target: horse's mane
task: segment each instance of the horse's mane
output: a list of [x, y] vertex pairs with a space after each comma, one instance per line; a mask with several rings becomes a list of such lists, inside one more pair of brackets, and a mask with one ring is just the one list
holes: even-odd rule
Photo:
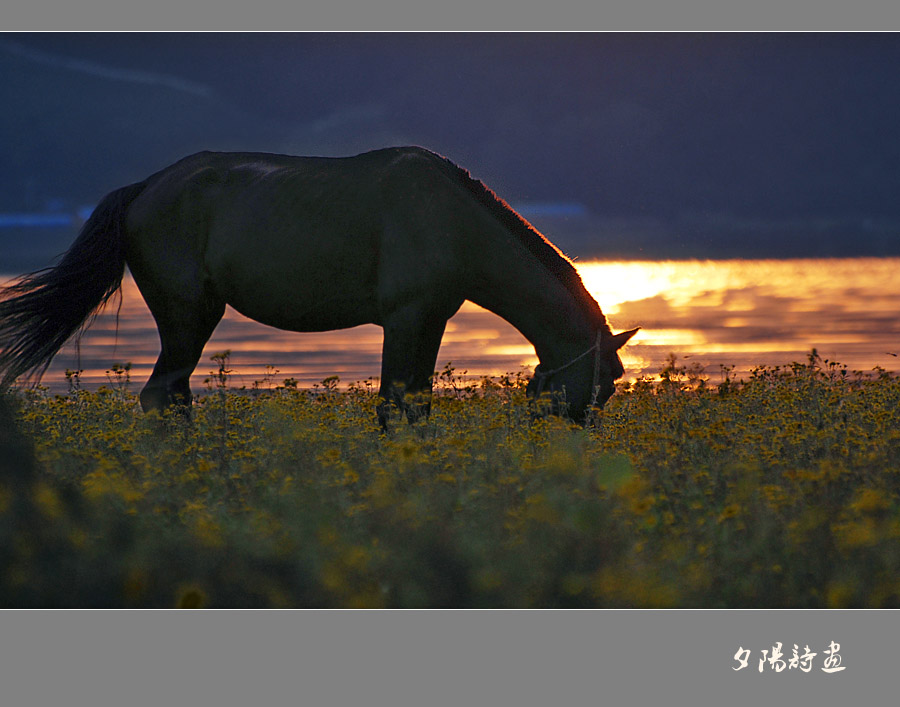
[[581, 278], [570, 259], [504, 200], [478, 179], [472, 177], [468, 171], [445, 158], [441, 158], [455, 173], [459, 180], [475, 198], [493, 214], [510, 232], [516, 235], [529, 252], [571, 292], [582, 305], [588, 308], [607, 332], [609, 328], [605, 318], [598, 304], [585, 288]]

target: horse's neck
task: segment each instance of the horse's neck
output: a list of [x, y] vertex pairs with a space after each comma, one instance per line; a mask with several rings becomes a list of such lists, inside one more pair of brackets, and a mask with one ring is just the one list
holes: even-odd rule
[[584, 302], [563, 284], [560, 279], [534, 258], [526, 256], [496, 260], [483, 257], [476, 266], [479, 272], [479, 285], [469, 299], [507, 321], [534, 345], [538, 357], [542, 364], [549, 366], [562, 365], [593, 342], [596, 332], [596, 326]]

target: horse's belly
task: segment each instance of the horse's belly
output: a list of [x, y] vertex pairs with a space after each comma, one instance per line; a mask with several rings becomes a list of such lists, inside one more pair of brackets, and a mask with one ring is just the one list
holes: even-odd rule
[[225, 239], [217, 239], [206, 256], [207, 271], [219, 295], [232, 307], [245, 316], [265, 324], [292, 331], [326, 331], [376, 322], [378, 312], [373, 262], [364, 256], [365, 248], [336, 247], [326, 239], [285, 239], [280, 248], [266, 242], [250, 250], [242, 249]]
[[239, 298], [232, 302], [228, 302], [236, 311], [249, 318], [264, 324], [286, 330], [302, 332], [325, 331], [354, 327], [362, 324], [377, 323], [377, 315], [374, 307], [367, 302], [356, 300], [334, 300], [311, 304], [287, 305], [283, 308], [262, 307], [255, 303], [245, 303]]
[[287, 276], [272, 267], [256, 276], [249, 276], [247, 272], [217, 279], [217, 289], [227, 304], [246, 317], [267, 325], [291, 331], [324, 331], [352, 327], [369, 323], [377, 323], [378, 309], [374, 294], [358, 282], [348, 282], [317, 274], [298, 273]]
[[243, 286], [233, 281], [225, 287], [224, 297], [226, 302], [244, 316], [268, 325], [291, 331], [324, 331], [351, 327], [368, 323], [375, 323], [377, 319], [377, 308], [373, 297], [355, 288], [326, 287], [323, 283], [316, 281], [292, 284], [278, 283], [270, 279]]

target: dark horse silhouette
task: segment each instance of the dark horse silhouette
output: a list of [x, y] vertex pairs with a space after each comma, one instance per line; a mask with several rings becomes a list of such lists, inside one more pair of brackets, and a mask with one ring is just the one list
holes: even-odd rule
[[588, 294], [570, 260], [489, 189], [452, 162], [420, 147], [381, 149], [348, 158], [314, 158], [255, 153], [198, 153], [105, 197], [85, 223], [76, 241], [56, 266], [21, 277], [0, 295], [0, 388], [25, 375], [40, 375], [64, 343], [82, 330], [119, 287], [127, 264], [157, 324], [162, 351], [139, 400], [145, 410], [192, 402], [188, 380], [227, 304], [251, 319], [289, 331], [323, 331], [374, 323], [384, 328], [379, 417], [383, 424], [393, 403], [410, 417], [427, 412], [428, 402], [410, 408], [404, 393], [429, 393], [439, 347], [447, 321], [467, 299], [506, 319], [534, 345], [539, 361], [529, 392], [563, 395], [567, 414], [580, 421], [591, 404], [603, 405], [624, 371], [617, 352], [637, 330], [613, 335], [597, 302]]

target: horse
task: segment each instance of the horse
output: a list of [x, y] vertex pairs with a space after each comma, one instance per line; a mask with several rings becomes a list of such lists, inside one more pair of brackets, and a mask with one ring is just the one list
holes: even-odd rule
[[[55, 265], [20, 277], [0, 294], [0, 388], [9, 387], [18, 377], [39, 378], [62, 346], [89, 326], [91, 319], [119, 289], [126, 265], [154, 318], [160, 339], [160, 355], [138, 398], [144, 411], [192, 405], [189, 379], [227, 305], [251, 319], [281, 329], [301, 332], [335, 330], [373, 322], [384, 329], [378, 417], [384, 427], [392, 410], [399, 408], [409, 420], [428, 414], [433, 374], [446, 323], [467, 299], [507, 320], [534, 346], [539, 362], [528, 385], [529, 396], [550, 393], [574, 421], [583, 420], [590, 405], [602, 406], [625, 371], [617, 352], [638, 329], [615, 334], [568, 258], [494, 192], [450, 160], [422, 147], [383, 148], [351, 157], [304, 157], [252, 152], [199, 152], [105, 196], [87, 219], [72, 246]], [[426, 402], [410, 406], [407, 394], [420, 394]]]

